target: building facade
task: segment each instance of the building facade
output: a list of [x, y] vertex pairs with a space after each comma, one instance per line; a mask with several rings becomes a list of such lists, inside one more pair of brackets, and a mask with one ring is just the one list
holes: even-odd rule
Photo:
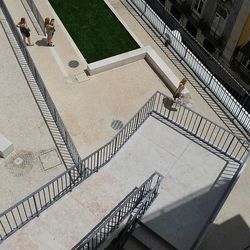
[[250, 84], [250, 0], [219, 0], [215, 1], [201, 0], [160, 0], [170, 12], [189, 32], [195, 38], [216, 58], [236, 71], [245, 83], [245, 87]]

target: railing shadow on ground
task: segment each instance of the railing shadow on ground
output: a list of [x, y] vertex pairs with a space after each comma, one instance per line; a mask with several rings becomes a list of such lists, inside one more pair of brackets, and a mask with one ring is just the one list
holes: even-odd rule
[[[191, 74], [195, 74], [202, 83], [204, 83], [206, 88], [210, 89], [217, 102], [218, 102], [239, 122], [235, 122], [236, 126], [240, 124], [239, 129], [242, 130], [249, 135], [250, 118], [248, 113], [246, 110], [250, 110], [250, 102], [246, 101], [250, 99], [250, 95], [244, 90], [242, 86], [225, 71], [225, 75], [231, 78], [235, 84], [234, 88], [229, 84], [223, 80], [223, 85], [219, 82], [213, 74], [213, 71], [210, 72], [201, 62], [197, 57], [197, 54], [194, 55], [172, 32], [168, 26], [170, 18], [172, 22], [176, 21], [177, 29], [183, 31], [183, 28], [173, 16], [165, 10], [163, 6], [157, 1], [131, 0], [126, 0], [152, 28], [158, 36], [164, 43], [168, 40], [171, 42], [167, 44], [179, 55], [181, 59], [180, 62], [184, 63], [183, 65], [192, 70]], [[158, 16], [150, 6], [157, 5], [156, 9], [169, 18], [163, 20]], [[201, 45], [197, 46], [207, 55], [208, 53], [209, 58], [213, 58], [220, 68], [224, 69]], [[149, 6], [148, 2], [151, 2]], [[237, 90], [233, 89], [237, 87]]]
[[[147, 119], [153, 112], [166, 119], [205, 144], [216, 150], [221, 154], [240, 164], [235, 174], [235, 178], [237, 179], [242, 166], [249, 154], [249, 143], [246, 141], [232, 134], [227, 130], [219, 126], [202, 116], [188, 108], [178, 104], [177, 111], [172, 111], [164, 107], [163, 99], [171, 99], [160, 92], [156, 92], [130, 120], [117, 134], [114, 138], [99, 149], [91, 154], [69, 169], [11, 207], [0, 214], [0, 240], [2, 241], [15, 232], [24, 225], [37, 216], [51, 205], [58, 200], [91, 175], [107, 164], [129, 139]], [[77, 178], [70, 177], [76, 172], [79, 173]]]
[[[81, 159], [81, 158], [76, 148], [70, 135], [67, 130], [53, 101], [31, 57], [26, 47], [24, 44], [20, 34], [3, 0], [0, 0], [0, 5], [13, 36], [18, 46], [20, 51], [17, 52], [20, 54], [20, 52], [25, 60], [26, 65], [22, 65], [22, 62], [18, 61], [22, 70], [23, 71], [28, 83], [32, 82], [33, 86], [29, 85], [30, 88], [40, 109], [48, 127], [48, 121], [56, 124], [58, 131], [57, 133], [60, 133], [60, 136], [63, 140], [63, 147], [67, 146], [66, 147], [72, 159], [73, 164], [78, 163]], [[6, 34], [9, 40], [13, 50], [18, 59], [17, 53], [13, 45], [13, 41], [11, 41], [9, 35], [11, 34]], [[54, 142], [56, 142], [56, 140], [53, 135]], [[59, 147], [58, 149], [59, 153], [61, 153]], [[66, 168], [70, 166], [65, 164]], [[69, 165], [72, 166], [72, 163]]]
[[159, 47], [162, 51], [171, 61], [177, 68], [182, 68], [182, 73], [190, 82], [197, 92], [218, 116], [222, 120], [225, 125], [230, 131], [238, 136], [243, 136], [249, 139], [250, 138], [242, 127], [240, 123], [235, 120], [234, 117], [223, 105], [216, 101], [216, 97], [211, 93], [213, 92], [208, 92], [208, 90], [190, 69], [187, 65], [181, 63], [181, 59], [178, 55], [168, 44], [164, 45], [158, 32], [154, 29], [152, 25], [151, 25], [143, 19], [137, 13], [130, 4], [127, 3], [127, 0], [120, 0], [125, 7], [141, 26], [149, 35]]
[[[140, 110], [112, 140], [101, 148], [84, 159], [79, 163], [57, 177], [1, 214], [0, 219], [1, 230], [0, 237], [1, 242], [24, 225], [29, 221], [37, 216], [48, 207], [67, 193], [93, 173], [98, 171], [103, 166], [111, 159], [147, 118], [150, 114], [154, 111], [175, 123], [181, 122], [185, 112], [181, 113], [176, 111], [177, 117], [169, 112], [167, 116], [162, 107], [162, 99], [164, 95], [157, 93], [150, 98]], [[224, 154], [238, 162], [243, 160], [248, 150], [248, 143], [213, 123], [189, 109], [180, 106], [182, 111], [187, 111], [187, 113], [192, 115], [192, 122], [191, 127], [193, 128], [189, 132], [195, 134], [195, 136], [204, 142], [209, 144], [216, 148]], [[7, 16], [8, 21], [18, 43], [42, 94], [48, 106], [50, 112], [64, 140], [64, 142], [72, 154], [75, 162], [79, 162], [80, 158], [74, 145], [69, 135], [41, 78], [27, 50], [24, 46], [21, 38], [17, 31], [14, 23], [7, 9], [2, 0], [0, 0], [1, 6]], [[184, 127], [188, 118], [186, 116], [184, 125], [178, 124], [185, 130], [189, 129], [191, 121], [189, 123], [188, 127]], [[72, 179], [73, 171], [78, 173], [77, 178]], [[212, 135], [214, 131], [216, 135]], [[204, 130], [206, 134], [203, 134]], [[193, 119], [194, 115], [195, 121]]]

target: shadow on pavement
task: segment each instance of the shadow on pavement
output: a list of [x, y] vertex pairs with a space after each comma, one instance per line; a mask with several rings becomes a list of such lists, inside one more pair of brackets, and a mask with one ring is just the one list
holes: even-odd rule
[[42, 38], [41, 40], [36, 41], [35, 45], [36, 44], [38, 46], [46, 46], [47, 47], [48, 46], [48, 42], [46, 38]]
[[216, 250], [250, 250], [250, 229], [244, 220], [240, 215], [237, 215], [221, 224], [211, 224], [209, 228], [208, 232], [206, 236], [200, 245], [199, 250], [207, 250], [211, 249]]

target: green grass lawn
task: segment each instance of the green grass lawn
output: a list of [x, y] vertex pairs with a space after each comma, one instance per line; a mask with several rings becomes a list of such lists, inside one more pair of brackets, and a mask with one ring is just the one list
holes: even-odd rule
[[130, 51], [139, 47], [138, 45], [108, 7], [103, 0], [49, 0], [49, 1], [71, 36], [88, 63], [103, 59], [111, 56]]

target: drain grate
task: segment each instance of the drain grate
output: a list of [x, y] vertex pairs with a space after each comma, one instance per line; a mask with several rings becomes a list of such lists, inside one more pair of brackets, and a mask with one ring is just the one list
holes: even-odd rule
[[71, 62], [70, 60], [68, 64], [69, 66], [69, 67], [73, 68], [77, 68], [79, 66], [79, 62], [76, 60], [71, 60]]
[[115, 130], [120, 130], [123, 126], [123, 122], [119, 120], [114, 120], [113, 122], [112, 120], [111, 127]]

